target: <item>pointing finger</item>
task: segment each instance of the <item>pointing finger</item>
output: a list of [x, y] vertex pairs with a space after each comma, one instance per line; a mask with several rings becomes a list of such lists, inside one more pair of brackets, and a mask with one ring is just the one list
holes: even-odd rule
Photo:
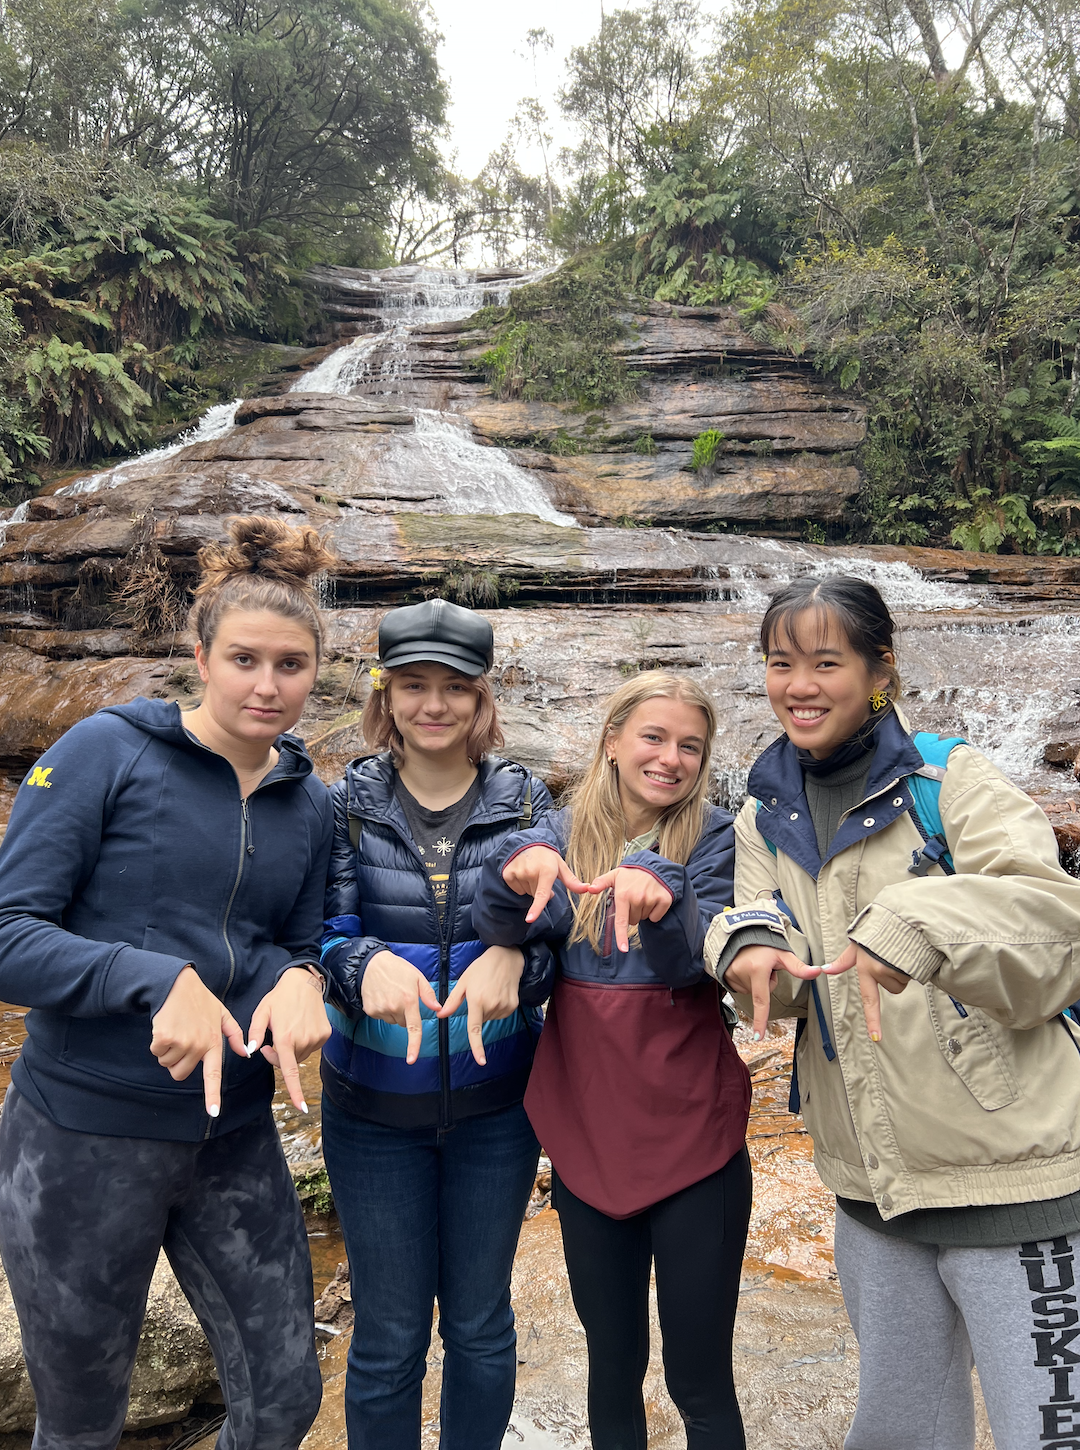
[[409, 1003], [404, 1012], [405, 1024], [408, 1035], [408, 1041], [406, 1059], [407, 1065], [414, 1065], [418, 1059], [422, 1042], [422, 1021], [419, 1008], [419, 1001], [415, 1000]]
[[293, 1105], [305, 1115], [308, 1111], [308, 1106], [304, 1100], [299, 1070], [291, 1043], [278, 1041], [275, 1045], [283, 1081]]
[[212, 1118], [218, 1118], [220, 1111], [222, 1063], [222, 1040], [219, 1035], [202, 1060], [204, 1079], [204, 1099], [208, 1115]]
[[473, 1057], [480, 1066], [486, 1066], [486, 1056], [482, 1036], [484, 1021], [483, 1007], [471, 1000], [468, 1005], [468, 1035]]
[[752, 974], [751, 989], [754, 1010], [753, 1019], [753, 1038], [755, 1042], [762, 1040], [767, 1028], [770, 1006], [771, 990], [775, 977], [775, 973], [766, 973], [761, 970], [754, 970]]
[[615, 909], [614, 930], [616, 943], [620, 952], [629, 952], [629, 902], [625, 894], [615, 893]]
[[868, 1031], [872, 1041], [878, 1043], [881, 1039], [880, 995], [877, 982], [868, 970], [858, 968], [859, 988]]
[[553, 883], [556, 878], [552, 876], [549, 880], [537, 882], [532, 902], [526, 914], [526, 922], [531, 924], [537, 920], [551, 898]]

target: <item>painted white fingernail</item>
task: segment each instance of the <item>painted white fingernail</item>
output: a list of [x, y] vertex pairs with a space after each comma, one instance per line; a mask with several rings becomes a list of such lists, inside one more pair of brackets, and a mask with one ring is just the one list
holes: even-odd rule
[[309, 1113], [309, 1108], [305, 1101], [301, 1101], [301, 1110], [305, 1115]]
[[207, 1111], [210, 1117], [215, 1119], [219, 1116], [220, 1110], [219, 1105], [216, 1104], [208, 1106]]
[[249, 1057], [254, 1055], [257, 1049], [258, 1044], [253, 1037], [247, 1044], [247, 1050]]
[[755, 1031], [753, 1035], [753, 1041], [757, 1042], [761, 1041], [761, 1034]]

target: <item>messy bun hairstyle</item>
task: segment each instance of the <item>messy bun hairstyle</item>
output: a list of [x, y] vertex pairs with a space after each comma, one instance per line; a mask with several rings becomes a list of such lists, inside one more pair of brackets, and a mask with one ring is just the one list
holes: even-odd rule
[[336, 558], [311, 525], [294, 526], [272, 516], [235, 517], [228, 522], [228, 542], [207, 544], [199, 552], [200, 579], [187, 622], [206, 653], [210, 650], [224, 614], [231, 610], [267, 610], [299, 623], [309, 630], [315, 642], [317, 662], [321, 657], [324, 643], [323, 630], [316, 594], [310, 582], [313, 576], [335, 564]]

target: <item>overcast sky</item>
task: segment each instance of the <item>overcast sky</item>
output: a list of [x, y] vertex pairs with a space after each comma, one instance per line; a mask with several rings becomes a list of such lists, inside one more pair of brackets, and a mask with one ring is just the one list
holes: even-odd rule
[[[555, 151], [572, 140], [560, 117], [555, 96], [564, 76], [565, 60], [571, 48], [587, 41], [600, 28], [601, 0], [544, 0], [543, 4], [508, 5], [491, 0], [430, 0], [443, 39], [439, 57], [451, 90], [451, 149], [457, 149], [457, 174], [473, 179], [482, 168], [489, 154], [502, 142], [518, 102], [523, 96], [538, 95], [548, 110], [555, 139]], [[526, 39], [528, 30], [545, 28], [556, 42], [551, 52], [539, 58], [535, 80]], [[701, 9], [718, 13], [722, 0], [707, 1]], [[607, 10], [633, 7], [608, 0]]]

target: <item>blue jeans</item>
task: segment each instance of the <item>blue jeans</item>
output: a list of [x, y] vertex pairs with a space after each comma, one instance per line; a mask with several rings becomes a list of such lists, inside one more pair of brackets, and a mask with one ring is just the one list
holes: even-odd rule
[[521, 1105], [462, 1120], [448, 1130], [390, 1128], [349, 1114], [323, 1096], [323, 1149], [350, 1263], [355, 1322], [346, 1375], [345, 1403], [349, 1450], [419, 1450], [422, 1392], [435, 1298], [439, 1305], [439, 1332], [444, 1346], [440, 1450], [499, 1450], [512, 1411], [516, 1374], [516, 1337], [509, 1289], [514, 1253], [536, 1171], [538, 1144]]

